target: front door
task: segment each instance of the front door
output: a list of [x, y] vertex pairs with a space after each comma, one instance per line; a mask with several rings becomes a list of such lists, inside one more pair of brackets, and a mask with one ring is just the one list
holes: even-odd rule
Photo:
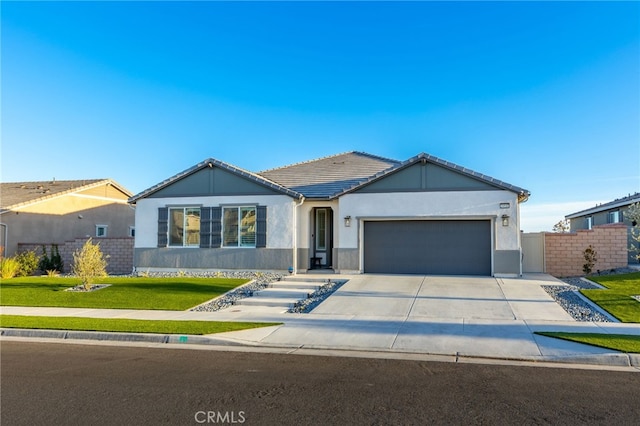
[[332, 263], [333, 234], [332, 231], [332, 210], [329, 208], [316, 208], [314, 214], [314, 232], [313, 236], [314, 244], [311, 268], [316, 268], [320, 267], [325, 268], [331, 267]]

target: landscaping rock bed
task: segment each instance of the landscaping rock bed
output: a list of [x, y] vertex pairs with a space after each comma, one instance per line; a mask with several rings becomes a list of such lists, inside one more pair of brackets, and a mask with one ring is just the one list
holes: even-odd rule
[[68, 288], [63, 291], [76, 292], [90, 292], [99, 290], [110, 286], [110, 284], [99, 284], [91, 285], [88, 290], [85, 286], [81, 284], [74, 287]]
[[[542, 287], [547, 293], [577, 321], [588, 322], [612, 322], [609, 318], [593, 308], [593, 306], [584, 300], [576, 293], [581, 287], [573, 285], [560, 285], [554, 286], [548, 285]], [[593, 287], [584, 287], [587, 288], [595, 288]]]
[[[241, 278], [251, 280], [250, 282], [235, 289], [213, 300], [200, 305], [194, 308], [189, 311], [204, 312], [214, 312], [232, 306], [236, 301], [253, 295], [253, 292], [265, 289], [272, 282], [281, 280], [283, 276], [276, 273], [248, 272], [234, 271], [229, 272], [213, 273], [206, 272], [204, 273], [191, 274], [188, 276], [199, 277]], [[174, 274], [169, 276], [176, 276]]]
[[314, 292], [306, 299], [301, 300], [294, 305], [287, 313], [309, 313], [329, 296], [340, 288], [348, 280], [338, 280], [334, 281], [328, 280], [329, 281]]
[[[613, 322], [610, 318], [594, 308], [594, 305], [586, 301], [576, 293], [581, 289], [599, 289], [604, 287], [599, 285], [585, 280], [580, 277], [570, 277], [561, 279], [568, 285], [552, 285], [542, 286], [545, 291], [577, 321], [592, 322]], [[613, 270], [599, 271], [598, 275], [602, 276], [607, 275], [632, 273], [639, 271], [637, 269], [627, 268], [619, 268]]]

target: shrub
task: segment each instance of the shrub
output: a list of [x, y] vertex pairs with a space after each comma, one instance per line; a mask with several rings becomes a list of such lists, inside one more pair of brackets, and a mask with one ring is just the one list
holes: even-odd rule
[[17, 261], [15, 257], [11, 257], [9, 258], [4, 258], [0, 259], [0, 277], [3, 279], [9, 279], [15, 277], [19, 273], [20, 269], [20, 265], [18, 261]]
[[58, 245], [52, 243], [50, 251], [50, 255], [51, 256], [47, 255], [46, 248], [43, 244], [42, 249], [42, 255], [39, 264], [39, 269], [43, 271], [55, 270], [61, 272], [63, 271], [63, 264], [62, 259], [59, 253]]
[[80, 278], [86, 290], [90, 289], [91, 285], [95, 278], [102, 277], [107, 275], [106, 270], [107, 263], [105, 258], [100, 249], [99, 244], [93, 244], [90, 237], [85, 243], [81, 249], [73, 253], [73, 259], [74, 263], [72, 268], [73, 274]]
[[588, 275], [592, 272], [594, 266], [597, 261], [597, 253], [593, 247], [590, 245], [584, 250], [583, 255], [586, 263], [583, 266], [583, 272]]
[[17, 274], [19, 276], [27, 276], [32, 275], [34, 271], [38, 269], [40, 261], [40, 256], [38, 256], [34, 250], [23, 252], [15, 256], [16, 261], [20, 264], [20, 268]]

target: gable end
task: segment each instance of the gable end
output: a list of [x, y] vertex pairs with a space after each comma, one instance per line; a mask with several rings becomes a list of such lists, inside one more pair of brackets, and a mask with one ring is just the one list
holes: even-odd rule
[[428, 162], [418, 162], [366, 184], [353, 192], [356, 193], [413, 192], [444, 191], [474, 191], [503, 189], [484, 181], [468, 175]]
[[149, 195], [148, 198], [208, 196], [254, 195], [277, 195], [282, 193], [259, 183], [216, 166], [203, 168], [168, 185]]

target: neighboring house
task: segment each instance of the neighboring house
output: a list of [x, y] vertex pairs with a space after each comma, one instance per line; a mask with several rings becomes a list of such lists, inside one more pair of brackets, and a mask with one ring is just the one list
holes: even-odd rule
[[[626, 217], [626, 213], [630, 205], [640, 201], [640, 193], [636, 193], [631, 195], [584, 210], [564, 216], [570, 223], [570, 232], [574, 232], [578, 230], [590, 229], [594, 226], [615, 223], [625, 223], [628, 227], [628, 235], [629, 245], [637, 246], [639, 244], [631, 239], [631, 227], [636, 225], [631, 222], [631, 220]], [[629, 251], [629, 263], [638, 263], [634, 253]]]
[[127, 201], [132, 194], [122, 186], [110, 179], [2, 183], [0, 184], [0, 243], [3, 247], [4, 255], [11, 256], [15, 254], [19, 244], [62, 244], [70, 240], [88, 236], [96, 239], [114, 237], [131, 237], [134, 233], [135, 212]]
[[209, 270], [292, 270], [300, 272], [316, 268], [332, 269], [344, 273], [401, 273], [515, 276], [521, 274], [521, 255], [519, 205], [529, 197], [528, 191], [423, 153], [402, 162], [359, 152], [351, 152], [256, 173], [249, 172], [215, 159], [208, 159], [132, 197], [129, 202], [136, 204], [135, 267], [140, 270], [184, 269]]

